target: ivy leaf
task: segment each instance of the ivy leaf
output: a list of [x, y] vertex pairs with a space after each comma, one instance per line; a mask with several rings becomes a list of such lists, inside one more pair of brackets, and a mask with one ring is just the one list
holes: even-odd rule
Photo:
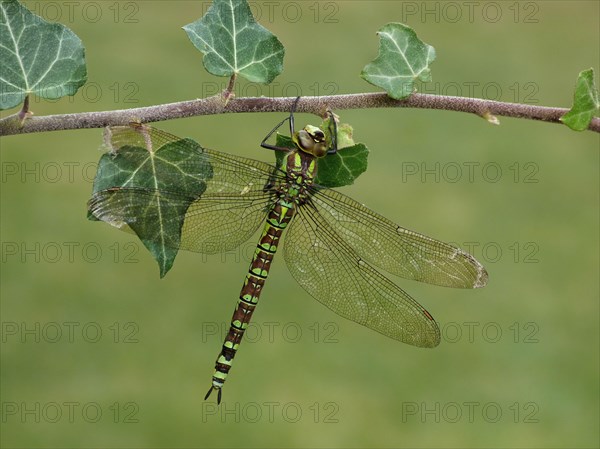
[[269, 84], [283, 69], [284, 48], [280, 41], [271, 33], [267, 29], [256, 23], [246, 0], [215, 0], [202, 18], [183, 27], [194, 46], [204, 54], [203, 63], [207, 71], [218, 76], [225, 76], [240, 75], [253, 82]]
[[340, 187], [353, 184], [354, 180], [364, 172], [367, 168], [367, 161], [369, 150], [364, 144], [360, 143], [339, 150], [334, 154], [330, 154], [319, 160], [317, 174], [315, 178], [315, 183], [322, 186], [332, 188]]
[[[353, 139], [353, 130], [352, 126], [346, 123], [338, 123], [336, 127], [337, 131], [337, 152], [319, 160], [319, 164], [315, 181], [319, 185], [332, 188], [353, 184], [354, 180], [364, 172], [367, 168], [367, 161], [369, 150], [364, 144], [360, 143], [356, 144]], [[322, 122], [320, 127], [324, 132], [328, 141], [331, 142], [331, 133], [333, 130], [332, 122], [333, 118], [329, 117]]]
[[[279, 147], [288, 148], [291, 150], [293, 150], [297, 148], [295, 144], [292, 139], [288, 136], [282, 135], [277, 133], [276, 137], [276, 141], [275, 145]], [[287, 153], [283, 151], [274, 151], [275, 155], [276, 163], [276, 167], [283, 170], [285, 169], [284, 164], [285, 166]]]
[[212, 165], [201, 146], [191, 139], [169, 140], [158, 130], [136, 123], [127, 126], [107, 127], [105, 138], [109, 151], [101, 157], [94, 182], [92, 197], [88, 203], [88, 219], [101, 220], [121, 229], [131, 230], [137, 235], [159, 264], [160, 276], [164, 276], [172, 266], [181, 242], [181, 231], [187, 210], [192, 203], [200, 198], [207, 188], [207, 181], [213, 177]]
[[390, 97], [400, 100], [412, 94], [415, 80], [419, 79], [424, 82], [432, 80], [429, 65], [435, 60], [435, 48], [421, 41], [409, 26], [399, 23], [389, 23], [379, 30], [380, 44], [378, 57], [364, 67], [360, 76], [370, 83], [384, 89]]
[[57, 23], [49, 23], [31, 12], [16, 0], [0, 0], [0, 7], [0, 90], [0, 110], [11, 108], [20, 104], [30, 94], [50, 99], [56, 99], [68, 95], [75, 95], [76, 91], [85, 83], [87, 78], [83, 45], [81, 41], [69, 28]]
[[599, 94], [594, 82], [594, 70], [590, 68], [579, 73], [574, 95], [573, 105], [570, 111], [559, 119], [570, 128], [577, 131], [582, 131], [587, 129], [593, 117], [599, 113], [600, 105]]

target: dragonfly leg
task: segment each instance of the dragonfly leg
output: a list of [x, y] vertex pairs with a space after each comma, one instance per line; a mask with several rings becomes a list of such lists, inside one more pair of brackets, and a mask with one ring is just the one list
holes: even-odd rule
[[275, 128], [273, 128], [261, 142], [260, 146], [264, 148], [273, 150], [278, 151], [289, 151], [289, 148], [280, 147], [266, 143], [266, 141], [270, 138], [272, 134], [278, 130], [285, 122], [289, 120], [289, 117], [287, 117], [281, 121]]
[[266, 136], [262, 141], [260, 145], [261, 147], [277, 151], [282, 151], [289, 152], [291, 149], [284, 147], [280, 147], [266, 143], [267, 140], [287, 121], [289, 121], [290, 131], [290, 137], [294, 137], [294, 113], [297, 107], [300, 97], [299, 95], [295, 100], [292, 106], [290, 111], [290, 115], [277, 124]]
[[328, 108], [327, 112], [330, 118], [329, 129], [330, 134], [331, 138], [331, 148], [327, 152], [327, 154], [336, 154], [338, 149], [337, 144], [337, 122], [333, 113]]
[[301, 96], [297, 96], [291, 108], [290, 113], [289, 119], [290, 131], [290, 137], [292, 137], [293, 136], [295, 131], [294, 126], [294, 114], [295, 112]]

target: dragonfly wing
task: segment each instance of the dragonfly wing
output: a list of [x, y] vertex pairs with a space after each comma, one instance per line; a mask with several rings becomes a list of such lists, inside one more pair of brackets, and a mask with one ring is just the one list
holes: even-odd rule
[[[266, 187], [279, 181], [283, 175], [271, 165], [263, 162], [206, 149], [189, 139], [184, 139], [145, 125], [133, 124], [129, 126], [109, 128], [109, 144], [115, 161], [132, 148], [139, 148], [136, 159], [123, 161], [132, 174], [125, 182], [110, 184], [105, 188], [94, 193], [89, 203], [89, 212], [96, 218], [110, 223], [124, 230], [138, 230], [146, 223], [160, 223], [177, 238], [166, 239], [165, 246], [207, 253], [215, 253], [231, 250], [248, 240], [264, 220], [272, 200], [271, 190]], [[105, 165], [103, 179], [124, 179], [120, 172], [122, 165], [115, 163]], [[159, 167], [156, 171], [156, 178], [147, 179], [134, 176], [144, 164]], [[198, 193], [194, 196], [177, 191], [172, 187], [180, 184], [195, 186], [187, 190]], [[150, 235], [149, 240], [165, 239], [162, 235]]]
[[471, 255], [456, 247], [403, 228], [339, 192], [327, 189], [318, 189], [312, 199], [328, 226], [335, 228], [342, 238], [362, 257], [374, 265], [392, 274], [405, 278], [442, 286], [461, 288], [476, 288], [486, 286], [488, 275], [484, 267]]
[[[95, 218], [107, 222], [120, 229], [129, 232], [133, 229], [138, 233], [139, 227], [145, 223], [162, 221], [164, 232], [153, 237], [154, 241], [166, 235], [165, 246], [203, 253], [212, 254], [233, 250], [250, 238], [263, 222], [266, 217], [270, 200], [264, 193], [247, 195], [241, 197], [218, 195], [204, 195], [198, 201], [173, 192], [134, 188], [120, 188], [101, 191], [94, 194], [88, 204], [90, 212]], [[157, 208], [148, 208], [148, 204], [154, 201], [159, 196], [163, 206], [160, 212]], [[163, 210], [175, 211], [168, 215], [159, 215]], [[180, 239], [172, 239], [168, 236], [181, 236]]]
[[264, 188], [285, 178], [283, 173], [271, 165], [260, 161], [231, 155], [208, 149], [203, 150], [208, 156], [213, 172], [212, 177], [207, 183], [207, 189], [200, 199], [192, 204], [188, 210], [183, 226], [181, 248], [193, 251], [211, 254], [233, 250], [249, 239], [264, 221], [274, 199], [271, 190]]
[[243, 243], [248, 241], [265, 220], [272, 200], [262, 192], [247, 194], [242, 197], [238, 196], [218, 195], [207, 195], [191, 205], [187, 212], [183, 226], [181, 248], [184, 249], [207, 254], [214, 254], [233, 250]]
[[405, 292], [372, 267], [369, 263], [360, 257], [350, 245], [344, 241], [315, 208], [308, 204], [301, 208], [288, 227], [285, 237], [284, 256], [291, 274], [306, 291], [321, 303], [340, 315], [394, 339], [419, 347], [436, 347], [440, 341], [440, 331], [432, 316]]

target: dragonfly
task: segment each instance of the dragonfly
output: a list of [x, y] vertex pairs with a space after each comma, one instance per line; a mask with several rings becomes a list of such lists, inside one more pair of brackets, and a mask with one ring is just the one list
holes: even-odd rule
[[[171, 244], [177, 248], [210, 254], [232, 250], [247, 241], [263, 226], [260, 236], [232, 316], [230, 327], [216, 361], [212, 382], [204, 400], [217, 391], [217, 402], [221, 403], [223, 387], [242, 339], [258, 303], [276, 253], [282, 247], [283, 257], [292, 276], [306, 292], [337, 314], [393, 339], [418, 347], [432, 348], [440, 344], [440, 330], [432, 315], [402, 289], [384, 275], [382, 271], [403, 278], [441, 286], [460, 288], [478, 288], [486, 285], [488, 278], [485, 268], [471, 255], [459, 248], [403, 228], [342, 193], [315, 183], [319, 160], [337, 151], [337, 125], [332, 113], [333, 132], [326, 133], [316, 126], [308, 125], [298, 131], [294, 130], [294, 112], [299, 102], [297, 98], [289, 115], [262, 140], [261, 147], [284, 153], [283, 165], [273, 164], [203, 148], [190, 139], [182, 139], [147, 125], [132, 123], [127, 127], [111, 127], [111, 133], [118, 136], [118, 147], [129, 145], [152, 145], [155, 149], [170, 145], [183, 154], [196, 153], [203, 162], [190, 168], [203, 185], [195, 197], [174, 191], [167, 186], [125, 186], [106, 188], [94, 193], [88, 204], [89, 212], [96, 218], [120, 227], [136, 229], [140, 211], [152, 197], [184, 213], [184, 220], [172, 224], [180, 227], [181, 240]], [[266, 142], [287, 120], [294, 148], [279, 147]], [[160, 166], [164, 180], [181, 176], [181, 166]]]

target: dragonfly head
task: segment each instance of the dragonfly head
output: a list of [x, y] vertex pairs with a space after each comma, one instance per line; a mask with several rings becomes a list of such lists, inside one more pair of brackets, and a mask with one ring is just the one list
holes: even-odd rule
[[321, 129], [311, 125], [307, 125], [301, 130], [295, 133], [294, 140], [300, 150], [313, 156], [319, 158], [325, 156], [328, 150], [328, 144], [325, 135]]

